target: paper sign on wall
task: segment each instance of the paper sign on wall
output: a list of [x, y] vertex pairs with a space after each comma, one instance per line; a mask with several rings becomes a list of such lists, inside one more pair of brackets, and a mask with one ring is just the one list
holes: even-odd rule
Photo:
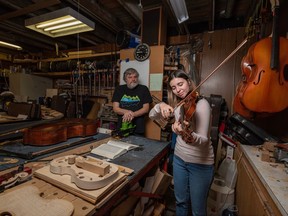
[[149, 86], [150, 91], [162, 91], [163, 77], [163, 73], [160, 73], [156, 74], [150, 74], [150, 88]]

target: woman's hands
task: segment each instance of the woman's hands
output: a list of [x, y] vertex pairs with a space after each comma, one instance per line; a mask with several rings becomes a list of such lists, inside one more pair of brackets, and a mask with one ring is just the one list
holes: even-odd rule
[[189, 127], [189, 123], [186, 121], [181, 122], [179, 121], [175, 121], [172, 125], [172, 131], [177, 134], [179, 135], [180, 133], [181, 135], [184, 129], [185, 128]]
[[167, 119], [173, 116], [174, 109], [169, 105], [163, 102], [164, 103], [160, 103], [159, 106], [161, 111], [161, 115], [165, 118]]
[[175, 121], [172, 125], [172, 131], [176, 134], [178, 135], [182, 133], [181, 132], [183, 131], [182, 125], [179, 121]]
[[187, 143], [192, 143], [196, 140], [195, 139], [193, 135], [192, 136], [193, 130], [188, 128], [189, 127], [189, 123], [186, 121], [185, 121], [182, 123], [178, 121], [172, 124], [172, 130], [175, 134], [180, 135], [181, 135], [183, 140]]

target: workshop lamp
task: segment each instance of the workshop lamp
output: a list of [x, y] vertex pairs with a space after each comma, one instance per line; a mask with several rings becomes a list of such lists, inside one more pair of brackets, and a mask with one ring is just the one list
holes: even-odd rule
[[22, 46], [21, 48], [20, 46], [9, 43], [2, 41], [0, 41], [0, 46], [8, 48], [16, 49], [17, 50], [22, 50]]
[[95, 26], [94, 22], [85, 17], [77, 12], [71, 8], [67, 7], [56, 11], [31, 18], [25, 20], [25, 27], [46, 35], [53, 37], [57, 37], [69, 35], [94, 30]]
[[186, 5], [185, 0], [170, 0], [170, 3], [176, 17], [178, 21], [178, 23], [181, 23], [189, 19], [189, 15], [188, 14]]

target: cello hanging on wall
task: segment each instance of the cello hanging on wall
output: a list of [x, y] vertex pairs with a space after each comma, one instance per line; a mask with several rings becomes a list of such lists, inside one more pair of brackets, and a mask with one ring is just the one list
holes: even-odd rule
[[273, 24], [272, 37], [265, 38], [253, 44], [249, 49], [247, 53], [243, 58], [241, 63], [242, 75], [242, 79], [237, 88], [237, 92], [234, 98], [233, 105], [234, 112], [236, 112], [248, 118], [252, 118], [258, 113], [276, 113], [285, 110], [288, 106], [288, 52], [287, 54], [288, 46], [288, 39], [283, 37], [279, 37], [278, 27], [279, 21], [279, 13], [280, 9], [278, 0], [271, 0], [272, 10], [274, 14], [273, 17]]

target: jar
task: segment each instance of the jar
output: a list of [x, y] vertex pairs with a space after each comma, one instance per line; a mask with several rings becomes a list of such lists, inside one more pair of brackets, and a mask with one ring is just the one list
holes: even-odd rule
[[222, 212], [222, 216], [238, 216], [238, 209], [236, 205], [232, 205], [230, 206]]

